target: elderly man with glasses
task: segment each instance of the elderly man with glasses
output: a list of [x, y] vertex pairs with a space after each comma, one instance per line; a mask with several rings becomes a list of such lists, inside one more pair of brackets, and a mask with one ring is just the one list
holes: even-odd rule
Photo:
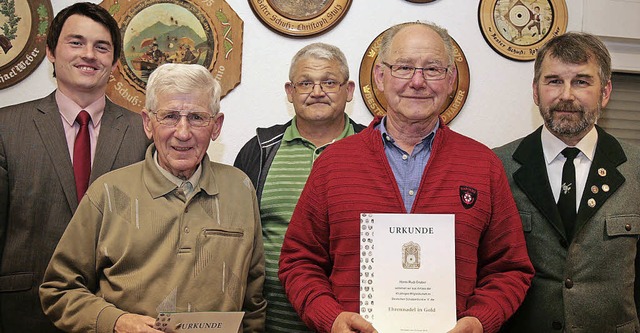
[[397, 25], [386, 31], [380, 46], [379, 61], [374, 70], [375, 83], [388, 102], [386, 117], [378, 117], [362, 132], [335, 143], [316, 160], [291, 219], [282, 248], [279, 275], [290, 301], [305, 322], [317, 332], [376, 332], [375, 328], [359, 314], [360, 288], [360, 213], [455, 214], [455, 255], [457, 324], [448, 332], [455, 333], [494, 333], [511, 316], [521, 303], [532, 279], [533, 269], [527, 254], [520, 218], [509, 188], [508, 181], [499, 159], [489, 148], [448, 128], [438, 116], [454, 88], [456, 73], [451, 39], [445, 30], [432, 24], [413, 22]]
[[220, 86], [208, 70], [200, 65], [166, 64], [155, 69], [148, 81], [145, 108], [142, 112], [144, 129], [153, 142], [148, 149], [144, 161], [106, 174], [95, 181], [82, 201], [58, 245], [48, 266], [40, 292], [44, 311], [57, 327], [66, 332], [161, 332], [153, 329], [157, 315], [164, 312], [221, 311], [244, 311], [242, 332], [263, 332], [266, 304], [262, 294], [264, 278], [264, 257], [258, 207], [254, 189], [246, 175], [235, 168], [210, 161], [206, 154], [208, 146], [220, 133], [224, 117], [219, 112]]
[[244, 171], [251, 179], [257, 191], [261, 214], [265, 247], [266, 275], [264, 294], [268, 302], [266, 332], [309, 332], [308, 328], [301, 321], [287, 300], [277, 275], [280, 248], [292, 213], [315, 159], [328, 146], [334, 142], [361, 130], [365, 127], [355, 123], [344, 113], [346, 103], [352, 100], [355, 84], [349, 80], [349, 70], [345, 56], [336, 46], [320, 43], [314, 43], [303, 48], [292, 58], [289, 75], [290, 82], [285, 83], [285, 90], [289, 101], [293, 104], [295, 115], [291, 121], [267, 128], [258, 128], [255, 136], [242, 149], [233, 164]]

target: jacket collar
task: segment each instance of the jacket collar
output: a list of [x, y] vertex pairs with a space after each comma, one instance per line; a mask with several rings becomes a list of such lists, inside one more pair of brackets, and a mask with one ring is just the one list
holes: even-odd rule
[[[365, 131], [369, 133], [368, 138], [369, 141], [367, 146], [373, 149], [374, 147], [378, 146], [378, 149], [382, 149], [383, 142], [382, 139], [382, 135], [380, 131], [375, 128], [382, 122], [383, 116], [375, 116]], [[449, 127], [444, 124], [442, 117], [439, 117], [438, 128], [435, 132], [435, 135], [431, 143], [432, 150], [432, 154], [442, 146], [445, 142], [445, 138], [448, 137], [447, 133], [451, 131]]]
[[600, 127], [596, 126], [598, 133], [598, 142], [592, 164], [588, 175], [584, 193], [581, 199], [576, 222], [576, 231], [597, 212], [602, 206], [621, 186], [625, 182], [625, 178], [617, 168], [622, 164], [626, 162], [627, 158], [620, 144], [614, 137], [607, 133]]
[[[154, 142], [147, 149], [145, 155], [144, 166], [143, 179], [148, 191], [154, 199], [164, 196], [175, 190], [178, 187], [174, 183], [162, 174], [155, 162], [153, 156], [156, 150]], [[201, 190], [212, 196], [218, 194], [218, 189], [214, 177], [213, 164], [209, 159], [207, 154], [205, 154], [201, 162], [202, 172], [198, 185], [194, 190], [194, 197], [197, 196], [199, 191]]]
[[[598, 133], [598, 141], [593, 161], [588, 176], [584, 193], [581, 199], [576, 222], [576, 231], [589, 220], [606, 201], [624, 182], [624, 178], [617, 168], [620, 164], [624, 163], [627, 159], [622, 148], [617, 140], [596, 125]], [[514, 172], [513, 177], [515, 183], [527, 196], [532, 203], [557, 230], [561, 234], [566, 236], [562, 222], [548, 181], [548, 177], [544, 160], [541, 139], [542, 126], [524, 138], [512, 155], [513, 159], [520, 164], [520, 168]]]
[[541, 139], [542, 126], [535, 131], [524, 138], [512, 155], [514, 160], [520, 164], [520, 168], [514, 172], [513, 177], [515, 183], [527, 196], [532, 203], [556, 229], [560, 234], [565, 235], [564, 227], [556, 205], [548, 179], [548, 175], [546, 170]]

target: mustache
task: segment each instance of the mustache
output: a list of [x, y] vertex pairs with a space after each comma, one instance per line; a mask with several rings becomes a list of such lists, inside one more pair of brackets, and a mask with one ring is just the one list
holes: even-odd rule
[[325, 96], [323, 97], [317, 98], [309, 97], [305, 102], [305, 104], [309, 105], [316, 104], [331, 104], [332, 102], [333, 101], [329, 98]]
[[575, 105], [571, 102], [560, 102], [556, 104], [551, 106], [549, 110], [553, 112], [556, 111], [560, 111], [579, 112], [584, 112], [584, 108], [582, 106], [576, 105]]

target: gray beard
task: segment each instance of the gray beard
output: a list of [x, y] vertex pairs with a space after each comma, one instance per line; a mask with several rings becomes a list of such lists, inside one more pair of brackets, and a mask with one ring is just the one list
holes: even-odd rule
[[579, 114], [580, 118], [576, 121], [572, 121], [570, 117], [554, 118], [554, 107], [557, 108], [557, 106], [550, 107], [545, 110], [541, 114], [544, 120], [546, 127], [553, 133], [567, 137], [573, 137], [581, 135], [594, 124], [597, 122], [602, 112], [601, 102], [599, 101], [596, 112], [591, 112], [594, 110], [585, 110], [583, 108]]

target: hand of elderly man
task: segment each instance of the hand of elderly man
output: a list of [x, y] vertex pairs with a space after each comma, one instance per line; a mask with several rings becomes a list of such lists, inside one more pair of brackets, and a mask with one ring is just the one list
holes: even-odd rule
[[473, 317], [464, 317], [459, 319], [456, 324], [454, 328], [447, 333], [483, 333], [483, 327], [481, 323], [477, 318]]
[[156, 319], [151, 317], [140, 315], [127, 313], [119, 317], [116, 321], [114, 329], [114, 333], [161, 333], [161, 331], [154, 329], [153, 326], [156, 320]]
[[332, 326], [331, 333], [347, 333], [351, 332], [368, 333], [377, 333], [377, 332], [370, 322], [366, 321], [363, 317], [356, 313], [352, 312], [341, 312], [336, 318]]

